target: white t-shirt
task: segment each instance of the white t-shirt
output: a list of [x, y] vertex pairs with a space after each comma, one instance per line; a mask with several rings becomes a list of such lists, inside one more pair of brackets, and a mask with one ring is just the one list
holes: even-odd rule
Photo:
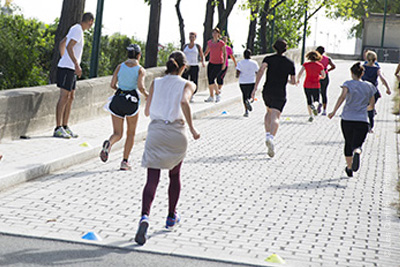
[[240, 71], [239, 79], [239, 83], [242, 84], [250, 84], [255, 83], [256, 79], [256, 73], [259, 69], [258, 63], [256, 61], [249, 59], [244, 59], [239, 62], [236, 68], [236, 69]]
[[[82, 55], [84, 44], [84, 36], [82, 26], [79, 24], [75, 24], [77, 25], [72, 26], [69, 31], [67, 35], [66, 47], [67, 47], [69, 43], [71, 40], [75, 40], [77, 42], [73, 48], [74, 53], [79, 65], [81, 62]], [[66, 48], [65, 48], [64, 54], [62, 58], [60, 60], [58, 64], [58, 67], [63, 68], [68, 68], [74, 70], [75, 70], [75, 65], [73, 61], [72, 61]]]
[[183, 51], [186, 56], [187, 60], [187, 64], [190, 66], [198, 66], [199, 62], [198, 60], [199, 52], [196, 44], [191, 48], [190, 49], [189, 45], [186, 45]]
[[154, 83], [153, 94], [150, 107], [150, 116], [151, 120], [161, 120], [173, 122], [179, 119], [183, 119], [183, 114], [181, 108], [181, 102], [185, 86], [188, 81], [177, 75], [170, 75], [170, 74], [160, 78], [155, 78]]

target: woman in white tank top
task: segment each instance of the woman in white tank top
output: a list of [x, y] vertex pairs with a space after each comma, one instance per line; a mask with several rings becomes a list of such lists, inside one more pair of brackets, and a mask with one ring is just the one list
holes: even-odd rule
[[176, 51], [171, 54], [167, 63], [167, 75], [162, 78], [155, 79], [150, 88], [145, 110], [145, 115], [150, 116], [151, 120], [148, 130], [142, 161], [142, 166], [147, 168], [147, 181], [143, 193], [141, 218], [135, 240], [138, 244], [143, 245], [146, 241], [146, 235], [149, 224], [148, 219], [150, 212], [151, 204], [154, 198], [160, 177], [160, 169], [168, 169], [170, 181], [169, 190], [169, 209], [166, 224], [166, 229], [171, 229], [180, 221], [180, 217], [176, 211], [176, 206], [179, 198], [181, 185], [180, 182], [180, 169], [186, 153], [187, 143], [185, 120], [194, 139], [199, 139], [200, 135], [193, 126], [191, 111], [189, 103], [195, 89], [195, 85], [181, 77], [186, 67], [186, 57], [182, 52]]

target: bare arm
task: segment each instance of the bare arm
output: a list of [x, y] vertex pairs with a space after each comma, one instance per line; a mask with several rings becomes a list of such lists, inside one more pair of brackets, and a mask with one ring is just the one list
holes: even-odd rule
[[60, 42], [59, 46], [59, 50], [61, 57], [63, 56], [65, 51], [66, 45], [67, 37], [64, 37]]
[[378, 75], [381, 81], [386, 88], [387, 88], [386, 92], [389, 96], [391, 94], [391, 90], [389, 85], [386, 79], [381, 71], [382, 70], [378, 70]]
[[192, 117], [190, 105], [189, 103], [192, 96], [194, 92], [195, 88], [194, 84], [190, 82], [187, 82], [185, 86], [183, 95], [181, 101], [181, 107], [190, 131], [191, 132], [194, 139], [196, 140], [200, 138], [200, 135], [194, 127]]
[[207, 57], [210, 52], [210, 50], [208, 46], [207, 45], [206, 51], [204, 53], [204, 57]]
[[328, 114], [328, 116], [331, 120], [334, 117], [337, 111], [345, 100], [348, 92], [348, 88], [346, 87], [342, 87], [342, 92], [338, 99], [334, 108], [332, 112]]
[[236, 78], [239, 78], [240, 72], [240, 70], [236, 70]]
[[231, 55], [230, 56], [233, 61], [235, 65], [236, 68], [237, 64], [237, 63], [235, 58], [233, 54]]
[[293, 85], [296, 85], [296, 76], [294, 75], [290, 75], [289, 83]]
[[220, 49], [222, 49], [224, 62], [222, 66], [222, 70], [225, 70], [226, 66], [227, 56], [226, 46], [225, 45]]
[[320, 74], [321, 79], [325, 79], [326, 77], [326, 73], [324, 69], [323, 69]]
[[71, 39], [68, 44], [66, 49], [68, 53], [68, 54], [75, 66], [75, 71], [77, 76], [80, 77], [81, 77], [82, 73], [82, 70], [78, 63], [78, 62], [74, 54], [73, 48], [76, 44], [78, 42], [72, 39]]
[[296, 83], [297, 85], [300, 81], [300, 79], [303, 74], [305, 70], [305, 69], [303, 65], [299, 73], [298, 74]]
[[117, 89], [118, 77], [118, 73], [120, 69], [121, 65], [121, 64], [117, 66], [113, 74], [113, 75], [110, 86], [112, 87], [110, 88], [117, 90], [118, 88]]
[[145, 116], [147, 116], [147, 118], [150, 114], [150, 108], [153, 94], [154, 88], [154, 81], [153, 81], [150, 87], [149, 92], [147, 99], [145, 110]]
[[205, 57], [201, 46], [199, 45], [200, 56], [201, 62], [203, 67], [205, 67]]
[[329, 63], [328, 63], [330, 67], [330, 68], [327, 69], [327, 72], [329, 72], [335, 69], [336, 67], [336, 66], [330, 58], [329, 59]]
[[268, 65], [267, 63], [262, 63], [261, 67], [260, 68], [257, 73], [256, 78], [255, 86], [252, 93], [251, 99], [254, 100], [256, 91], [257, 91], [258, 87], [259, 84], [266, 69], [267, 69]]
[[148, 93], [146, 91], [144, 83], [144, 79], [146, 72], [144, 68], [142, 66], [139, 71], [138, 81], [137, 82], [137, 86], [139, 90], [145, 97], [146, 100], [148, 97]]
[[394, 73], [400, 83], [400, 63], [399, 63], [395, 71], [395, 73]]

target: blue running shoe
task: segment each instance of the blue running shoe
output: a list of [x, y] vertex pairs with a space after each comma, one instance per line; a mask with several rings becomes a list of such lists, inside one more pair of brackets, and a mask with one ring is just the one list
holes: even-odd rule
[[147, 234], [147, 230], [149, 226], [148, 217], [147, 215], [143, 215], [139, 223], [139, 227], [135, 237], [135, 242], [140, 245], [144, 245], [146, 241]]
[[175, 225], [179, 223], [181, 218], [180, 219], [180, 215], [176, 212], [175, 214], [175, 218], [173, 218], [169, 216], [167, 217], [166, 224], [166, 229], [173, 229]]

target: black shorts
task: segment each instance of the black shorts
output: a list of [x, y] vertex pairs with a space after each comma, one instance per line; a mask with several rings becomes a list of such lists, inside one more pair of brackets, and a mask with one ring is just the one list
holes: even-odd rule
[[139, 110], [140, 100], [139, 96], [136, 90], [128, 91], [123, 91], [119, 89], [118, 89], [114, 96], [113, 95], [112, 99], [107, 108], [113, 115], [121, 118], [134, 116], [137, 114]]
[[224, 79], [226, 74], [228, 70], [228, 66], [225, 66], [227, 67], [223, 70], [221, 70], [217, 77], [217, 84], [219, 85], [223, 85], [224, 83]]
[[67, 68], [62, 68], [58, 67], [57, 70], [57, 87], [70, 91], [75, 90], [76, 86], [76, 79], [75, 70], [74, 70]]
[[215, 81], [221, 73], [222, 68], [223, 64], [217, 64], [209, 63], [207, 67], [207, 73], [209, 84], [210, 85], [215, 83]]
[[311, 105], [315, 102], [319, 102], [320, 89], [318, 88], [311, 88], [313, 89], [308, 88], [304, 88], [304, 89], [306, 96], [307, 100], [307, 104], [310, 106]]
[[199, 66], [188, 66], [188, 67], [182, 75], [183, 78], [191, 81], [195, 83], [196, 85], [196, 89], [194, 93], [195, 94], [197, 92], [198, 82]]
[[272, 109], [276, 109], [282, 112], [284, 107], [286, 103], [286, 98], [274, 97], [264, 92], [266, 91], [264, 89], [263, 94], [262, 92], [264, 102], [267, 107]]
[[240, 88], [242, 92], [242, 99], [245, 104], [245, 101], [250, 99], [251, 97], [251, 95], [254, 89], [255, 83], [251, 83], [253, 84], [240, 84]]

